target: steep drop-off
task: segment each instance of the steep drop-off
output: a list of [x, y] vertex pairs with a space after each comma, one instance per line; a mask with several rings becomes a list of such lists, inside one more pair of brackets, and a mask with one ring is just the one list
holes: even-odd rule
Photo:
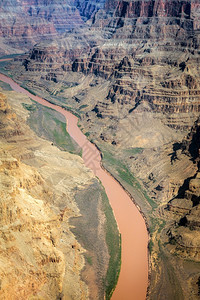
[[180, 188], [177, 196], [169, 202], [167, 207], [169, 211], [173, 212], [174, 215], [176, 215], [176, 221], [174, 225], [174, 228], [169, 230], [168, 232], [170, 243], [174, 245], [173, 250], [180, 255], [187, 258], [191, 258], [194, 260], [199, 261], [200, 257], [200, 249], [199, 245], [200, 231], [200, 225], [199, 221], [200, 215], [200, 183], [199, 162], [200, 158], [199, 154], [200, 148], [200, 124], [198, 119], [195, 123], [190, 132], [180, 145], [180, 150], [190, 157], [198, 168], [197, 173], [193, 176], [185, 180], [183, 184]]
[[78, 30], [73, 31], [60, 40], [49, 44], [37, 45], [24, 63], [27, 72], [41, 72], [44, 79], [59, 81], [64, 77], [66, 71], [81, 72], [87, 75], [94, 74], [110, 80], [110, 85], [106, 96], [103, 101], [96, 99], [93, 108], [97, 115], [104, 118], [117, 119], [126, 118], [130, 115], [133, 120], [135, 113], [147, 111], [154, 112], [154, 118], [168, 126], [175, 129], [188, 130], [199, 114], [199, 71], [198, 67], [199, 61], [199, 20], [198, 13], [200, 4], [189, 1], [118, 1], [114, 9], [109, 10], [110, 5], [106, 3], [107, 11], [98, 11], [91, 20], [91, 26]]
[[[80, 117], [80, 124], [83, 130], [102, 149], [105, 165], [133, 194], [147, 216], [151, 233], [151, 240], [149, 247], [151, 254], [151, 282], [149, 292], [150, 299], [198, 299], [199, 265], [199, 174], [198, 170], [199, 154], [199, 134], [200, 88], [199, 56], [200, 52], [200, 1], [179, 0], [156, 1], [140, 1], [105, 1], [105, 8], [91, 14], [91, 18], [83, 28], [78, 28], [66, 34], [61, 39], [42, 43], [34, 47], [26, 57], [14, 63], [3, 72], [14, 75], [17, 80], [44, 97], [51, 96], [51, 101], [75, 111]], [[82, 8], [87, 2], [82, 2]]]
[[80, 14], [83, 18], [85, 20], [90, 19], [99, 9], [103, 9], [104, 8], [105, 0], [86, 0], [88, 1], [82, 0], [74, 0], [74, 4], [80, 12]]
[[[102, 299], [105, 292], [104, 282], [108, 266], [109, 258], [105, 237], [105, 217], [102, 205], [103, 190], [94, 176], [84, 165], [81, 157], [60, 150], [47, 141], [37, 137], [26, 124], [29, 111], [23, 108], [22, 104], [31, 111], [32, 105], [31, 101], [26, 97], [14, 92], [5, 92], [8, 98], [9, 104], [8, 106], [5, 94], [0, 93], [0, 173], [1, 199], [0, 203], [1, 223], [1, 253], [0, 257], [1, 289], [0, 294], [1, 299], [28, 299], [32, 298], [51, 299]], [[80, 226], [83, 230], [81, 234], [82, 239], [87, 241], [88, 229], [84, 224], [85, 219], [94, 232], [98, 232], [98, 235], [92, 235], [90, 240], [84, 244], [84, 248], [76, 236]], [[86, 215], [84, 209], [79, 205], [80, 198], [85, 201], [85, 205], [90, 206], [95, 216], [95, 221]], [[71, 218], [75, 218], [77, 222], [73, 222], [73, 235], [71, 227]], [[92, 198], [87, 196], [94, 190]], [[97, 246], [99, 250], [97, 254], [95, 251]]]
[[60, 0], [61, 1], [44, 1], [28, 0], [22, 1], [10, 0], [8, 1], [1, 1], [0, 6], [0, 33], [1, 37], [0, 46], [0, 55], [4, 54], [23, 53], [27, 51], [37, 43], [45, 39], [54, 39], [58, 34], [75, 27], [80, 26], [83, 22], [78, 9], [74, 6], [73, 2]]

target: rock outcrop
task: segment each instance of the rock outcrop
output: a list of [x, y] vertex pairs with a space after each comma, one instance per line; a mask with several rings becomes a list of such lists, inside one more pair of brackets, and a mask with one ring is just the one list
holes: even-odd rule
[[[200, 174], [199, 170], [192, 178], [185, 179], [184, 184], [180, 188], [177, 197], [171, 200], [168, 204], [168, 210], [173, 212], [176, 216], [176, 222], [174, 228], [169, 229], [168, 233], [169, 237], [169, 240], [174, 246], [173, 252], [174, 251], [180, 255], [189, 259], [193, 259], [199, 261], [200, 257], [199, 239], [200, 237], [200, 224], [199, 220], [200, 216]], [[191, 130], [191, 131], [183, 141], [180, 146], [181, 151], [187, 154], [193, 161], [195, 165], [199, 168], [199, 163], [200, 157], [199, 153], [200, 149], [200, 129], [199, 118], [198, 118]]]
[[29, 0], [21, 1], [11, 0], [0, 4], [0, 10], [1, 14], [0, 21], [0, 34], [4, 43], [0, 49], [0, 54], [13, 54], [12, 49], [23, 53], [29, 50], [35, 44], [46, 39], [53, 39], [61, 33], [83, 24], [83, 22], [79, 12], [71, 1], [43, 1]]
[[198, 118], [195, 122], [190, 132], [187, 136], [182, 142], [180, 147], [183, 153], [185, 153], [192, 158], [192, 160], [198, 164], [200, 160], [200, 118]]
[[[44, 96], [52, 95], [51, 100], [66, 107], [71, 107], [82, 116], [80, 122], [86, 133], [90, 133], [90, 138], [100, 145], [109, 144], [117, 154], [117, 159], [125, 164], [130, 171], [137, 177], [143, 189], [147, 190], [153, 204], [145, 200], [144, 209], [151, 210], [150, 222], [154, 232], [151, 239], [154, 243], [152, 258], [152, 278], [150, 292], [151, 299], [158, 299], [160, 293], [171, 299], [175, 292], [171, 289], [168, 294], [167, 286], [175, 277], [181, 287], [177, 299], [183, 299], [182, 294], [187, 298], [195, 288], [194, 300], [198, 293], [196, 289], [199, 276], [199, 269], [192, 266], [193, 262], [188, 262], [192, 271], [187, 275], [187, 267], [183, 264], [185, 258], [199, 261], [199, 169], [199, 132], [200, 88], [199, 56], [200, 52], [200, 1], [178, 0], [153, 0], [113, 1], [107, 0], [103, 9], [96, 10], [95, 4], [87, 14], [84, 9], [93, 1], [76, 1], [84, 20], [90, 18], [84, 26], [67, 32], [61, 39], [37, 44], [21, 62], [15, 62], [10, 69], [17, 80]], [[175, 261], [171, 253], [178, 254], [179, 260]], [[134, 155], [128, 155], [129, 151], [133, 151]], [[168, 267], [170, 259], [173, 267]], [[141, 149], [135, 152], [133, 148]], [[163, 282], [167, 283], [163, 289]], [[162, 235], [162, 226], [165, 227]]]
[[99, 10], [104, 8], [105, 0], [87, 0], [89, 1], [81, 0], [74, 0], [74, 5], [76, 6], [84, 20], [88, 20], [89, 19]]
[[55, 41], [50, 44], [41, 44], [34, 48], [29, 57], [25, 62], [26, 71], [43, 73], [46, 79], [52, 79], [51, 74], [60, 75], [70, 71], [77, 72], [82, 72], [87, 75], [94, 74], [109, 80], [110, 86], [107, 96], [101, 101], [97, 101], [93, 110], [98, 112], [97, 116], [113, 118], [125, 117], [139, 111], [144, 111], [143, 105], [156, 114], [155, 119], [160, 119], [160, 114], [164, 114], [161, 121], [167, 126], [175, 129], [188, 130], [200, 112], [199, 101], [199, 79], [200, 75], [197, 66], [199, 62], [199, 21], [198, 12], [200, 8], [198, 3], [187, 1], [173, 1], [118, 1], [120, 2], [105, 3], [105, 10], [99, 10], [91, 19], [91, 25], [80, 31], [75, 30], [68, 34], [60, 41]]
[[[27, 299], [31, 298], [52, 299], [87, 299], [91, 298], [101, 299], [104, 291], [100, 282], [105, 275], [109, 258], [105, 241], [104, 225], [104, 217], [100, 208], [101, 204], [100, 187], [93, 174], [84, 165], [82, 159], [78, 156], [59, 150], [49, 142], [38, 138], [25, 123], [29, 112], [21, 107], [24, 102], [28, 107], [32, 104], [28, 98], [17, 93], [7, 91], [9, 106], [4, 94], [0, 93], [0, 199], [0, 210], [1, 218], [0, 225], [1, 231], [0, 242], [0, 266], [1, 282], [0, 299]], [[94, 189], [95, 184], [95, 193], [92, 200], [96, 203], [98, 208], [93, 207], [93, 211], [96, 215], [94, 232], [98, 231], [98, 239], [93, 237], [93, 245], [99, 244], [101, 259], [97, 262], [93, 253], [93, 266], [89, 265], [84, 258], [88, 253], [77, 240], [70, 228], [70, 218], [76, 217], [76, 225], [78, 229], [78, 218], [81, 214], [75, 199], [77, 189], [80, 196], [87, 201], [82, 194]], [[90, 282], [87, 278], [88, 274], [94, 278]], [[14, 112], [10, 106], [14, 107]], [[82, 272], [84, 267], [84, 275]]]
[[195, 178], [189, 180], [189, 185], [188, 190], [186, 190], [184, 194], [184, 198], [177, 198], [170, 201], [168, 205], [168, 209], [176, 215], [176, 220], [178, 215], [180, 220], [177, 220], [175, 225], [170, 228], [167, 233], [171, 245], [170, 250], [171, 253], [175, 253], [184, 258], [192, 260], [199, 262], [200, 256], [200, 249], [199, 245], [200, 237], [200, 224], [199, 220], [200, 216], [200, 175], [198, 171]]

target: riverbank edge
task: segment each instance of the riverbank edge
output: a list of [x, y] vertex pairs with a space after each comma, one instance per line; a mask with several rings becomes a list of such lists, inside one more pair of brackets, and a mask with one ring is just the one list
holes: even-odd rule
[[[150, 227], [147, 221], [147, 218], [142, 209], [135, 200], [133, 196], [130, 193], [122, 184], [110, 171], [106, 169], [106, 166], [104, 166], [102, 161], [103, 159], [103, 154], [101, 150], [94, 141], [89, 140], [87, 136], [85, 137], [96, 147], [100, 154], [101, 158], [100, 164], [103, 170], [108, 174], [113, 177], [113, 179], [117, 181], [130, 198], [131, 200], [138, 210], [143, 218], [147, 229], [148, 235], [148, 243], [147, 247], [148, 255], [148, 284], [146, 294], [146, 299], [150, 298], [149, 297], [149, 295], [151, 276], [151, 270], [152, 272], [151, 263], [151, 259], [150, 252], [148, 246], [151, 239], [150, 236]], [[67, 109], [64, 105], [55, 104], [52, 100], [49, 100], [42, 96], [38, 95], [36, 95], [42, 98], [51, 104], [58, 106], [74, 115], [79, 119], [81, 119], [80, 115], [79, 115], [71, 109]], [[21, 87], [28, 91], [28, 92], [34, 96], [36, 96], [35, 92], [30, 90], [27, 88], [21, 85], [21, 82], [18, 82], [10, 76], [8, 75], [10, 74], [4, 74], [1, 70], [0, 74], [1, 74], [8, 77]], [[121, 236], [118, 225], [116, 219], [115, 219], [118, 229], [120, 236]], [[116, 285], [113, 289], [113, 293], [117, 283], [116, 281]], [[77, 122], [77, 127], [78, 125], [78, 120]], [[119, 271], [118, 278], [120, 273]], [[121, 266], [121, 262], [120, 260], [120, 264]]]
[[115, 175], [110, 172], [103, 163], [103, 154], [101, 150], [94, 142], [95, 141], [89, 141], [92, 143], [92, 145], [93, 143], [100, 153], [101, 158], [100, 165], [101, 163], [101, 168], [108, 174], [113, 177], [127, 194], [130, 198], [133, 203], [136, 207], [143, 218], [147, 229], [148, 235], [148, 243], [147, 247], [148, 255], [148, 284], [146, 294], [146, 299], [148, 299], [149, 295], [150, 286], [151, 276], [151, 269], [152, 271], [151, 264], [151, 257], [148, 245], [151, 239], [150, 234], [150, 226], [147, 220], [147, 218], [145, 214], [142, 210], [142, 209], [135, 200], [133, 196], [131, 194], [115, 176]]
[[[107, 202], [108, 204], [113, 216], [113, 220], [115, 224], [116, 229], [118, 233], [119, 244], [118, 247], [118, 251], [120, 258], [118, 262], [118, 265], [116, 269], [116, 279], [112, 285], [110, 285], [110, 292], [107, 291], [106, 286], [105, 287], [105, 299], [110, 300], [115, 289], [117, 285], [120, 272], [121, 268], [121, 233], [120, 233], [118, 225], [108, 198], [106, 194]], [[60, 107], [65, 110], [68, 111], [77, 117], [77, 127], [78, 125], [78, 121], [80, 118], [80, 116], [72, 111], [68, 109], [64, 106], [62, 106], [56, 103], [56, 104], [52, 101], [45, 98], [46, 97], [39, 96], [47, 102], [58, 107]], [[9, 78], [14, 82], [24, 89], [28, 91], [31, 95], [36, 96], [38, 95], [33, 91], [21, 85], [21, 82], [18, 82], [11, 77], [6, 74], [4, 74], [0, 72], [0, 74], [4, 75], [4, 76]], [[100, 184], [103, 186], [99, 178], [97, 177]], [[107, 242], [107, 246], [110, 253], [110, 248]], [[33, 99], [32, 100], [30, 95], [29, 97], [30, 99], [35, 102]], [[66, 120], [66, 128], [67, 126], [67, 118]], [[111, 265], [110, 269], [112, 269], [113, 266]], [[107, 271], [108, 273], [109, 268], [109, 266]], [[107, 221], [108, 223], [108, 219], [106, 217]]]

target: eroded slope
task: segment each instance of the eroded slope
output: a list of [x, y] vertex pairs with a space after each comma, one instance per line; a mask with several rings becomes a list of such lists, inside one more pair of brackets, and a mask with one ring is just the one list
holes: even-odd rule
[[[0, 136], [1, 158], [0, 170], [1, 198], [1, 264], [0, 268], [1, 276], [1, 299], [28, 299], [32, 297], [39, 299], [75, 299], [102, 298], [105, 291], [102, 281], [106, 274], [109, 257], [105, 237], [104, 225], [105, 219], [102, 207], [102, 196], [104, 192], [93, 175], [84, 165], [82, 160], [79, 156], [61, 151], [50, 143], [37, 137], [29, 128], [25, 122], [28, 116], [28, 111], [22, 108], [22, 103], [31, 104], [28, 98], [13, 92], [6, 92], [10, 104], [14, 107], [15, 113], [9, 106], [4, 94], [0, 93], [0, 113], [1, 117]], [[96, 222], [92, 224], [93, 230], [99, 232], [98, 236], [93, 236], [91, 244], [101, 243], [101, 258], [97, 259], [94, 250], [85, 250], [91, 247], [90, 243], [83, 248], [70, 228], [69, 218], [77, 217], [76, 229], [79, 225], [78, 217], [82, 216], [75, 200], [76, 191], [86, 201], [91, 201], [96, 203], [93, 208], [96, 213]], [[93, 199], [88, 199], [85, 191], [91, 191], [95, 187], [96, 192]], [[86, 261], [83, 255], [92, 256], [93, 265]], [[83, 236], [88, 234], [86, 226]], [[91, 280], [85, 281], [89, 275]]]

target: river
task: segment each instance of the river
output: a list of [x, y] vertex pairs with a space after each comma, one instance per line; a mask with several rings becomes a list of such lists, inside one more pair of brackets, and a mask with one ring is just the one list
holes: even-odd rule
[[32, 94], [23, 88], [21, 87], [10, 78], [0, 73], [0, 81], [2, 81], [9, 84], [13, 90], [24, 94], [41, 104], [45, 106], [53, 109], [61, 113], [66, 118], [67, 130], [70, 135], [78, 144], [82, 148], [83, 152], [82, 156], [85, 163], [95, 174], [101, 181], [104, 187], [115, 216], [121, 234], [122, 244], [121, 269], [117, 285], [112, 297], [112, 300], [144, 300], [146, 297], [148, 282], [148, 252], [147, 248], [148, 242], [148, 234], [144, 219], [134, 204], [129, 196], [118, 182], [101, 167], [101, 156], [95, 145], [89, 142], [86, 137], [81, 131], [77, 125], [78, 118], [68, 111], [41, 98]]

